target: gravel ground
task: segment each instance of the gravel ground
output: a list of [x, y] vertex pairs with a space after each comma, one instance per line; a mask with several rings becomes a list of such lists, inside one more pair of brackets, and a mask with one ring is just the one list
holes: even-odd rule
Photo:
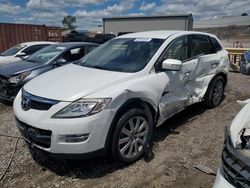
[[[226, 95], [222, 105], [214, 109], [207, 110], [202, 104], [193, 105], [174, 117], [170, 119], [162, 126], [156, 129], [153, 139], [153, 149], [154, 157], [150, 160], [141, 160], [131, 165], [127, 166], [104, 159], [100, 159], [85, 161], [56, 161], [40, 155], [33, 160], [25, 143], [22, 139], [18, 142], [17, 148], [12, 162], [2, 182], [0, 182], [0, 187], [13, 187], [17, 188], [30, 187], [63, 187], [105, 187], [109, 188], [122, 187], [162, 187], [177, 188], [181, 187], [190, 188], [198, 187], [203, 188], [212, 186], [214, 181], [215, 177], [201, 172], [193, 167], [199, 164], [202, 164], [216, 171], [220, 163], [220, 158], [225, 126], [229, 125], [232, 120], [241, 108], [236, 102], [237, 99], [246, 99], [250, 97], [250, 77], [242, 75], [238, 73], [229, 73], [229, 81], [226, 90]], [[12, 107], [0, 103], [0, 133], [18, 136], [19, 134], [15, 125]], [[0, 175], [1, 175], [12, 154], [16, 139], [0, 136]]]

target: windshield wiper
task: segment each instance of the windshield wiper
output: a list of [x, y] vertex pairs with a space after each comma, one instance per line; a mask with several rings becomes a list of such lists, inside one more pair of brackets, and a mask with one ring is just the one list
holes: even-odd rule
[[108, 69], [98, 65], [93, 65], [95, 66], [89, 66], [91, 67], [103, 70], [110, 70]]
[[37, 62], [37, 61], [29, 59], [24, 59], [25, 61], [32, 62]]
[[99, 65], [92, 65], [82, 64], [78, 63], [82, 66], [85, 66], [86, 67], [99, 69], [104, 70], [110, 70]]

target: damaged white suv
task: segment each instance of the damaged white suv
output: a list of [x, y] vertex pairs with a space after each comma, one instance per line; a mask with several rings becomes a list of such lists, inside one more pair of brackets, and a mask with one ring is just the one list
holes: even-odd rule
[[27, 83], [19, 93], [14, 102], [14, 110], [18, 128], [30, 145], [54, 156], [70, 158], [83, 158], [106, 153], [110, 154], [117, 160], [124, 162], [133, 162], [137, 160], [143, 155], [150, 140], [155, 127], [162, 124], [165, 120], [192, 104], [203, 101], [210, 107], [218, 106], [223, 99], [224, 88], [227, 82], [228, 61], [228, 54], [214, 35], [189, 31], [151, 31], [124, 35], [116, 38], [102, 45], [85, 57], [78, 63], [68, 65], [46, 73]]

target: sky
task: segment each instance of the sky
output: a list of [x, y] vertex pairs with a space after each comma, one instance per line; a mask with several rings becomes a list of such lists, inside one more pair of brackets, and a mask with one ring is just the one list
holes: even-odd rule
[[133, 16], [139, 15], [143, 16], [175, 14], [183, 14], [192, 13], [195, 21], [200, 20], [209, 20], [229, 16], [239, 16], [243, 13], [248, 13], [250, 16], [250, 0], [157, 0], [153, 1], [149, 0], [0, 0], [0, 22], [39, 24], [44, 24], [50, 26], [63, 26], [61, 24], [63, 17], [68, 15], [75, 16], [77, 21], [76, 25], [77, 25], [79, 29], [88, 29], [102, 26], [102, 17]]

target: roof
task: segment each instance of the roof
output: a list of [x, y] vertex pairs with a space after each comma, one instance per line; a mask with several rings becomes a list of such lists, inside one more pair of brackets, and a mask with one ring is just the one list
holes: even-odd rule
[[56, 44], [56, 42], [44, 41], [34, 41], [30, 42], [24, 42], [20, 44], [30, 46], [32, 45], [43, 44]]
[[58, 43], [54, 44], [56, 45], [69, 48], [74, 47], [82, 46], [89, 45], [97, 46], [100, 44], [85, 42], [64, 42], [62, 43]]
[[194, 28], [203, 28], [220, 27], [224, 27], [232, 25], [250, 25], [250, 16], [239, 16], [235, 17], [228, 17], [211, 20], [207, 20], [199, 21], [194, 22]]
[[113, 17], [107, 17], [103, 18], [103, 21], [108, 20], [112, 20], [116, 19], [117, 20], [132, 19], [149, 19], [162, 18], [166, 18], [181, 17], [192, 17], [192, 14], [170, 14], [172, 15], [168, 15], [154, 16], [129, 16]]
[[118, 38], [152, 38], [165, 39], [169, 37], [174, 34], [182, 35], [189, 34], [204, 34], [213, 36], [213, 35], [205, 33], [199, 32], [190, 31], [168, 30], [159, 30], [157, 31], [151, 31], [139, 32], [127, 34], [119, 36]]

